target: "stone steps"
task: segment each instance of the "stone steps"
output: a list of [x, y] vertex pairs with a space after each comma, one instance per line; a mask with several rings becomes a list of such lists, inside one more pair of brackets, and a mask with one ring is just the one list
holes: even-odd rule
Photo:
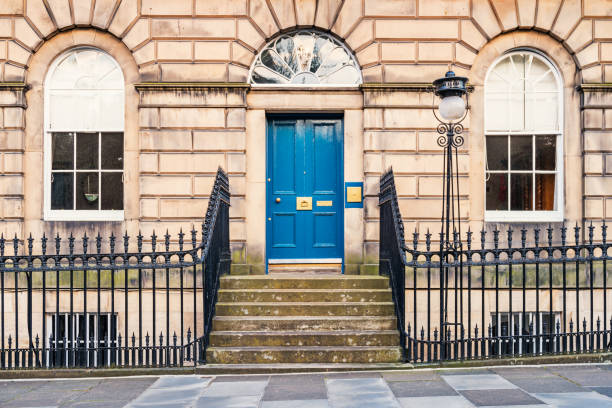
[[376, 276], [353, 276], [292, 273], [260, 276], [225, 276], [221, 278], [215, 317], [207, 351], [207, 362], [214, 365], [246, 366], [264, 364], [396, 364], [402, 361], [402, 351], [399, 345], [399, 334], [396, 328], [395, 310], [387, 278]]
[[292, 274], [290, 275], [263, 275], [241, 276], [224, 276], [221, 280], [220, 285], [220, 289], [325, 289], [389, 289], [388, 279], [380, 276], [353, 276], [345, 278], [338, 278], [338, 275], [323, 275], [325, 276]]
[[213, 319], [213, 330], [218, 331], [248, 331], [267, 330], [280, 331], [313, 330], [317, 331], [340, 330], [394, 330], [396, 327], [396, 320], [395, 316], [373, 316], [369, 317], [357, 316], [276, 316], [272, 317], [266, 316], [217, 316]]
[[299, 332], [293, 331], [253, 331], [245, 332], [223, 331], [216, 331], [212, 333], [210, 339], [211, 343], [219, 347], [239, 347], [260, 346], [264, 347], [273, 346], [273, 347], [282, 346], [397, 346], [398, 342], [398, 334], [397, 330], [378, 331], [338, 331], [303, 331]]
[[228, 316], [379, 316], [392, 315], [394, 312], [394, 306], [392, 302], [302, 302], [273, 302], [269, 303], [247, 302], [242, 303], [232, 302], [226, 303], [218, 302], [216, 306], [216, 311], [217, 315]]
[[314, 347], [295, 346], [291, 347], [209, 347], [206, 353], [208, 361], [214, 364], [234, 364], [238, 362], [242, 364], [275, 363], [292, 363], [296, 362], [305, 363], [398, 363], [401, 358], [401, 348], [397, 346], [371, 347], [360, 346], [340, 347]]
[[392, 302], [391, 293], [388, 289], [345, 289], [338, 292], [327, 289], [302, 289], [298, 290], [290, 289], [285, 289], [281, 291], [277, 289], [261, 289], [254, 291], [251, 289], [221, 289], [218, 293], [218, 301], [221, 302], [331, 302]]

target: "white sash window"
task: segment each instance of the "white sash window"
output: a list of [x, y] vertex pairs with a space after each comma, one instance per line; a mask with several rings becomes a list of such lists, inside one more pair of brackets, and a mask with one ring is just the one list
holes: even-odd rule
[[45, 82], [45, 220], [123, 220], [123, 176], [124, 168], [123, 141], [124, 119], [124, 81], [121, 69], [115, 60], [105, 52], [92, 48], [77, 48], [62, 54], [51, 66]]
[[561, 80], [557, 69], [544, 56], [532, 51], [520, 50], [508, 53], [497, 60], [489, 70], [485, 84], [485, 131], [486, 143], [485, 196], [485, 221], [563, 221], [563, 186], [562, 91]]

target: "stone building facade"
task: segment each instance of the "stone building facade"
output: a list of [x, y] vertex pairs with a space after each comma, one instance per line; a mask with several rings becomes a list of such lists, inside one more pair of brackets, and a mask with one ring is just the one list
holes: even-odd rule
[[[234, 273], [265, 273], [267, 261], [267, 139], [273, 114], [304, 114], [298, 118], [331, 113], [342, 121], [341, 170], [345, 182], [364, 183], [363, 206], [338, 206], [343, 221], [341, 257], [347, 273], [365, 273], [377, 263], [378, 228], [377, 181], [384, 170], [393, 166], [407, 229], [438, 231], [441, 202], [442, 149], [437, 146], [436, 120], [431, 111], [435, 101], [429, 85], [449, 69], [468, 78], [473, 89], [469, 96], [469, 113], [464, 123], [466, 142], [459, 153], [463, 219], [474, 228], [489, 227], [509, 220], [520, 223], [589, 223], [612, 219], [612, 5], [606, 0], [228, 0], [4, 0], [0, 4], [0, 230], [4, 235], [21, 237], [102, 231], [102, 235], [170, 230], [172, 235], [201, 221], [218, 165], [229, 171], [232, 196], [230, 231]], [[120, 211], [83, 216], [78, 209], [64, 217], [52, 211], [50, 119], [54, 114], [47, 95], [51, 70], [67, 52], [86, 49], [100, 51], [116, 62], [123, 79], [123, 124], [107, 128], [123, 132], [121, 187], [123, 192]], [[485, 138], [501, 135], [485, 127], [485, 115], [506, 115], [504, 108], [490, 109], [486, 80], [507, 55], [511, 65], [534, 57], [548, 68], [555, 87], [529, 107], [544, 118], [554, 116], [551, 179], [532, 171], [519, 186], [538, 196], [523, 204], [501, 191], [513, 175], [490, 176]], [[352, 84], [267, 85], [254, 81], [254, 69], [267, 44], [301, 30], [328, 36], [339, 44], [358, 68], [358, 78]], [[502, 203], [503, 214], [487, 213], [487, 188], [494, 188]], [[115, 104], [101, 105], [100, 115], [111, 117]], [[540, 132], [536, 129], [529, 149], [537, 149]], [[554, 100], [552, 111], [537, 108]]]

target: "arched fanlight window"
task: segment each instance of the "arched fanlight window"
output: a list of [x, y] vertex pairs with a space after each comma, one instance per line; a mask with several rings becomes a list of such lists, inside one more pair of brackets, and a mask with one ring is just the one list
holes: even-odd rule
[[309, 85], [359, 85], [362, 81], [359, 64], [345, 46], [332, 36], [315, 30], [302, 30], [284, 34], [269, 42], [257, 57], [251, 69], [249, 80], [250, 84]]
[[75, 48], [61, 55], [52, 64], [47, 75], [44, 87], [45, 97], [45, 219], [58, 220], [123, 220], [123, 167], [124, 95], [124, 79], [120, 66], [109, 54], [94, 48]]
[[485, 83], [486, 188], [486, 221], [560, 221], [563, 217], [562, 85], [559, 72], [550, 61], [539, 53], [529, 50], [515, 50], [500, 57], [490, 68]]

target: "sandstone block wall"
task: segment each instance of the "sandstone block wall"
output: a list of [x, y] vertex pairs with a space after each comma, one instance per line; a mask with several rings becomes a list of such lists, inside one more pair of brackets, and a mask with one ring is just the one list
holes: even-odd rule
[[[481, 227], [483, 218], [482, 147], [483, 78], [494, 57], [516, 47], [531, 47], [546, 53], [559, 67], [564, 80], [565, 137], [569, 143], [566, 158], [566, 209], [571, 221], [612, 220], [612, 102], [609, 84], [612, 80], [612, 4], [606, 0], [524, 0], [513, 2], [498, 0], [80, 0], [2, 0], [0, 8], [0, 233], [25, 235], [26, 231], [67, 231], [73, 224], [51, 225], [42, 220], [42, 86], [46, 70], [53, 58], [72, 46], [105, 44], [103, 48], [116, 57], [126, 72], [126, 162], [133, 166], [126, 174], [126, 222], [112, 224], [82, 225], [82, 229], [149, 234], [152, 230], [176, 233], [179, 227], [189, 228], [203, 212], [214, 172], [219, 164], [229, 171], [234, 198], [231, 215], [231, 234], [236, 257], [246, 263], [245, 242], [256, 240], [261, 228], [246, 227], [247, 206], [261, 204], [261, 192], [246, 187], [247, 161], [257, 168], [258, 158], [250, 159], [246, 134], [249, 89], [232, 86], [246, 83], [249, 67], [266, 42], [285, 30], [314, 27], [337, 35], [356, 55], [366, 84], [386, 84], [380, 88], [362, 88], [363, 107], [359, 107], [363, 121], [362, 165], [366, 190], [363, 234], [360, 238], [367, 258], [375, 262], [377, 239], [376, 179], [389, 165], [395, 168], [402, 209], [408, 229], [436, 230], [440, 204], [441, 150], [436, 144], [435, 121], [431, 113], [432, 94], [405, 84], [425, 84], [444, 74], [450, 63], [457, 74], [468, 76], [475, 84], [470, 101], [472, 112], [466, 122], [466, 145], [459, 158], [462, 181], [462, 217]], [[326, 102], [310, 109], [354, 109], [344, 93], [327, 90]], [[194, 87], [143, 87], [138, 84], [147, 83], [199, 83]], [[278, 92], [273, 111], [291, 105], [290, 94]], [[269, 106], [256, 101], [270, 95], [252, 95], [252, 100], [267, 110]], [[262, 132], [253, 135], [250, 144], [262, 142]], [[304, 105], [290, 109], [308, 110]]]

